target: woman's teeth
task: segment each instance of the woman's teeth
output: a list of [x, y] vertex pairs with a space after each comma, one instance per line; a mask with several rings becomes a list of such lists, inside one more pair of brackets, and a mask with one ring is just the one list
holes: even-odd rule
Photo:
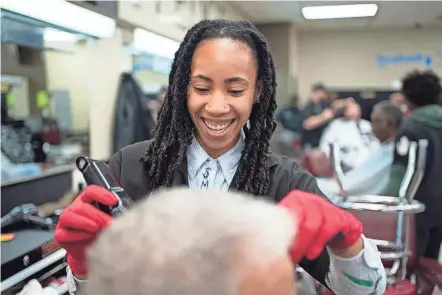
[[205, 124], [209, 129], [213, 131], [220, 132], [226, 130], [232, 122], [217, 123], [206, 120], [203, 120]]

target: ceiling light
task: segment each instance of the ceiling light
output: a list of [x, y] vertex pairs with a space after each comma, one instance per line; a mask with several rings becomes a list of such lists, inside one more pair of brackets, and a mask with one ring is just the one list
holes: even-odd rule
[[80, 36], [66, 32], [54, 29], [49, 28], [45, 28], [47, 29], [44, 29], [44, 41], [47, 42], [61, 42], [74, 43], [81, 39]]
[[179, 47], [179, 42], [173, 40], [156, 34], [142, 29], [136, 28], [134, 31], [134, 38], [133, 45], [134, 49], [162, 57], [173, 59], [175, 54]]
[[1, 8], [9, 11], [35, 19], [61, 28], [91, 36], [101, 38], [110, 38], [114, 35], [116, 27], [116, 23], [113, 19], [89, 10], [63, 0], [27, 1], [29, 0], [2, 0], [1, 4]]
[[311, 6], [302, 8], [302, 13], [305, 19], [329, 19], [346, 18], [369, 17], [375, 16], [378, 10], [378, 5], [374, 4], [352, 4], [350, 5], [342, 5], [320, 6]]

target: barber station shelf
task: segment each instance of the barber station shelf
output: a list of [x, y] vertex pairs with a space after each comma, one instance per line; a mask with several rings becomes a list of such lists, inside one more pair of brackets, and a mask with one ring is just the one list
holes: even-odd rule
[[[60, 249], [55, 252], [51, 254], [21, 271], [6, 279], [1, 282], [1, 291], [2, 293], [10, 288], [15, 285], [21, 282], [26, 280], [33, 275], [54, 263], [63, 259], [66, 255], [66, 250]], [[60, 290], [56, 290], [61, 292], [68, 286], [60, 285]], [[62, 292], [58, 294], [63, 294]]]
[[350, 196], [344, 200], [338, 196], [334, 201], [335, 205], [343, 209], [350, 210], [385, 212], [386, 213], [395, 213], [402, 212], [406, 213], [415, 214], [425, 211], [425, 205], [417, 201], [413, 200], [410, 202], [406, 201], [403, 199], [395, 197], [384, 196], [370, 195], [364, 195], [360, 196]]
[[75, 166], [71, 164], [64, 164], [62, 165], [50, 166], [45, 168], [39, 173], [35, 175], [27, 176], [22, 176], [11, 178], [12, 179], [6, 181], [2, 181], [1, 184], [2, 189], [4, 188], [3, 187], [15, 185], [40, 179], [72, 171], [75, 169]]

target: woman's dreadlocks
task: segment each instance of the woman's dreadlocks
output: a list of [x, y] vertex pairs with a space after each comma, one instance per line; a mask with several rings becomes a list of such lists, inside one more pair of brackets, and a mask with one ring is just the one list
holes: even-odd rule
[[263, 84], [263, 89], [258, 103], [254, 104], [249, 120], [250, 127], [244, 126], [244, 131], [246, 135], [245, 146], [242, 152], [242, 157], [238, 168], [237, 189], [256, 195], [267, 195], [269, 188], [270, 177], [267, 164], [268, 158], [269, 141], [276, 126], [273, 116], [277, 106], [275, 98], [277, 84], [274, 63], [265, 37], [250, 23], [246, 21], [204, 20], [195, 25], [188, 31], [175, 56], [169, 77], [169, 88], [163, 104], [158, 116], [158, 124], [154, 131], [155, 136], [144, 155], [142, 160], [148, 170], [149, 176], [148, 186], [150, 190], [171, 186], [174, 171], [185, 159], [188, 146], [191, 144], [193, 136], [193, 125], [187, 107], [187, 89], [189, 84], [192, 56], [198, 44], [204, 40], [220, 38], [228, 38], [243, 42], [249, 47], [256, 58], [258, 69], [258, 78]]

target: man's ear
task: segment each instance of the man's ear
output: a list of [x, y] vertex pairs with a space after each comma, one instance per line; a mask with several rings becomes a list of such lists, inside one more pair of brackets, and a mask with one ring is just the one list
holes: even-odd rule
[[259, 100], [261, 96], [263, 88], [263, 84], [262, 80], [260, 80], [256, 83], [255, 98], [255, 103], [259, 103]]

